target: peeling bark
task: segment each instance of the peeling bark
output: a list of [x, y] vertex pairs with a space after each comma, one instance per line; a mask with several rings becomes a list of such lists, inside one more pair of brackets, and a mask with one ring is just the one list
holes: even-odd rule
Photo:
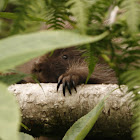
[[[14, 93], [19, 103], [21, 109], [23, 122], [26, 125], [30, 128], [30, 131], [24, 130], [22, 127], [22, 131], [33, 135], [34, 136], [63, 136], [69, 127], [78, 119], [89, 112], [90, 110], [94, 108], [97, 103], [108, 93], [119, 86], [110, 84], [106, 85], [103, 84], [99, 85], [81, 85], [77, 87], [77, 93], [72, 89], [72, 96], [66, 90], [66, 95], [64, 98], [62, 91], [62, 86], [58, 92], [56, 90], [57, 85], [52, 83], [46, 84], [42, 83], [41, 86], [38, 84], [19, 84], [13, 85], [9, 87], [9, 91]], [[126, 86], [121, 86], [124, 93], [120, 91], [120, 89], [115, 90], [110, 96], [106, 102], [104, 109], [102, 113], [94, 127], [94, 128], [90, 133], [90, 135], [101, 135], [110, 136], [124, 135], [130, 132], [132, 113], [129, 99], [132, 94], [124, 94], [127, 90]]]

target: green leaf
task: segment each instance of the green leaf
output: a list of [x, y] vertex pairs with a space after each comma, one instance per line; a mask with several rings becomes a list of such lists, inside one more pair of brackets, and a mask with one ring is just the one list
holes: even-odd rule
[[122, 57], [124, 58], [120, 61], [127, 63], [125, 64], [128, 64], [132, 62], [136, 62], [140, 60], [140, 55], [138, 55], [132, 54], [134, 55], [130, 55], [126, 57]]
[[26, 76], [28, 75], [21, 73], [14, 73], [16, 74], [13, 74], [9, 75], [11, 74], [7, 75], [0, 75], [0, 80], [1, 82], [6, 84], [9, 85], [14, 84], [18, 82]]
[[114, 90], [107, 94], [94, 108], [95, 109], [92, 109], [89, 113], [82, 117], [77, 121], [74, 123], [72, 127], [68, 130], [63, 139], [64, 140], [83, 140], [89, 132], [97, 120], [103, 109], [105, 102], [105, 101], [108, 97], [110, 94], [111, 93], [115, 90], [117, 89], [114, 89]]
[[[18, 17], [19, 16], [15, 13], [5, 12], [0, 12], [0, 16], [1, 18], [12, 19], [17, 19]], [[25, 20], [32, 21], [38, 21], [47, 22], [47, 20], [37, 17], [35, 17], [31, 15], [27, 14], [28, 17], [30, 17]]]
[[137, 70], [130, 70], [125, 72], [120, 76], [122, 77], [120, 77], [124, 84], [127, 84], [129, 82], [137, 79], [140, 80], [140, 70], [138, 69], [139, 70], [135, 69]]
[[87, 26], [89, 14], [89, 3], [85, 0], [70, 0], [67, 2], [67, 6], [71, 6], [70, 10], [72, 13], [76, 18], [77, 22], [77, 26], [83, 34], [84, 33], [85, 33], [87, 29]]
[[18, 65], [23, 63], [33, 58], [46, 53], [55, 49], [60, 48], [75, 46], [98, 41], [102, 39], [108, 35], [108, 32], [104, 32], [103, 34], [93, 37], [84, 35], [80, 35], [80, 34], [68, 31], [62, 30], [57, 30], [55, 31], [44, 31], [35, 33], [20, 35], [13, 36], [5, 39], [0, 40], [0, 52], [2, 52], [0, 55], [0, 71], [3, 71], [7, 69], [13, 68]]
[[97, 62], [97, 58], [95, 56], [95, 50], [94, 46], [90, 46], [86, 48], [89, 50], [87, 55], [87, 59], [86, 59], [88, 63], [88, 67], [89, 71], [88, 76], [85, 83], [87, 83], [93, 72], [96, 64]]
[[3, 10], [4, 4], [4, 0], [0, 0], [0, 11]]
[[0, 128], [1, 126], [0, 133], [0, 139], [5, 140], [10, 140], [10, 139], [14, 140], [18, 140], [18, 131], [20, 123], [20, 114], [17, 102], [16, 102], [15, 98], [12, 94], [7, 91], [7, 87], [3, 84], [0, 84]]
[[133, 111], [133, 123], [131, 127], [133, 133], [132, 134], [133, 139], [135, 140], [139, 140], [140, 138], [140, 93], [139, 95], [140, 89], [140, 69], [135, 69], [133, 70], [129, 70], [125, 72], [120, 76], [122, 83], [122, 84], [126, 84], [128, 87], [128, 91], [132, 91], [134, 93], [133, 96], [133, 106], [134, 104]]
[[125, 16], [126, 14], [126, 19], [129, 29], [130, 32], [133, 33], [138, 32], [138, 27], [140, 24], [139, 16], [140, 14], [140, 6], [138, 0], [124, 0], [122, 4], [122, 7], [125, 8], [126, 11]]
[[17, 15], [13, 13], [7, 12], [0, 12], [0, 16], [1, 18], [12, 19], [16, 19], [17, 17]]
[[137, 88], [140, 89], [139, 85], [140, 87], [140, 70], [138, 69], [135, 70], [130, 70], [123, 73], [120, 77], [120, 78], [123, 83], [121, 84], [125, 84], [129, 87], [127, 88], [131, 91], [132, 89], [134, 93]]
[[0, 11], [3, 10], [5, 10], [6, 7], [9, 1], [10, 0], [1, 0], [0, 3]]
[[90, 17], [90, 13], [91, 15], [90, 11], [92, 7], [98, 0], [91, 0], [93, 1], [89, 0], [69, 0], [66, 4], [69, 8], [70, 6], [70, 11], [74, 16], [75, 17], [76, 17], [77, 24], [77, 28], [80, 30], [82, 34], [85, 34], [87, 30], [88, 24], [87, 26]]

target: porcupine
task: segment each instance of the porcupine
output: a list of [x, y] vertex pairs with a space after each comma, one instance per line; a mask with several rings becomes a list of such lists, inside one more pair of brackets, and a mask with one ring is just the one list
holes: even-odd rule
[[[57, 90], [58, 90], [61, 83], [63, 86], [63, 92], [64, 96], [65, 94], [66, 87], [71, 95], [71, 90], [73, 87], [76, 91], [76, 86], [80, 84], [85, 83], [86, 80], [89, 72], [87, 63], [82, 55], [83, 53], [84, 52], [74, 47], [69, 47], [71, 48], [59, 49], [55, 50], [52, 55], [48, 53], [38, 58], [32, 60], [25, 65], [22, 66], [18, 68], [20, 71], [33, 74], [40, 83], [58, 83], [57, 86]], [[102, 60], [99, 60], [94, 69], [94, 71], [87, 83], [90, 84], [103, 84], [101, 83], [108, 84], [113, 84], [117, 83], [117, 79], [114, 71], [101, 59]], [[31, 78], [25, 78], [25, 79], [20, 82], [22, 83], [36, 83], [34, 82], [36, 81]], [[27, 70], [30, 68], [28, 67], [31, 62], [30, 70]]]

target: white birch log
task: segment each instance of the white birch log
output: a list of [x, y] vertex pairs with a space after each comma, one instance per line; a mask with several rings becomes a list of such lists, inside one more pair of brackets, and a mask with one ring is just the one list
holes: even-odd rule
[[[14, 93], [19, 103], [21, 109], [23, 122], [26, 125], [30, 128], [30, 131], [22, 130], [26, 132], [35, 136], [41, 136], [39, 135], [50, 136], [63, 136], [68, 128], [78, 119], [87, 113], [94, 108], [97, 103], [108, 93], [118, 87], [117, 85], [112, 85], [110, 84], [106, 85], [102, 84], [98, 85], [81, 85], [77, 87], [77, 94], [73, 88], [71, 96], [66, 90], [66, 95], [64, 98], [62, 91], [62, 86], [57, 93], [56, 88], [57, 84], [50, 83], [46, 84], [42, 83], [41, 86], [38, 84], [28, 84], [19, 84], [13, 85], [9, 87], [9, 91]], [[120, 89], [115, 90], [110, 96], [106, 102], [104, 109], [102, 113], [94, 127], [93, 131], [89, 134], [94, 135], [110, 135], [114, 136], [122, 134], [129, 133], [131, 124], [132, 113], [129, 99], [132, 94], [125, 94], [127, 88], [124, 86], [121, 87], [124, 92], [121, 92]]]

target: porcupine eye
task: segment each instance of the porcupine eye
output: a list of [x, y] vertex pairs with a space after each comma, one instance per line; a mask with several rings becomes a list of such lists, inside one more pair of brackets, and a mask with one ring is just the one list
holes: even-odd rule
[[67, 55], [63, 55], [62, 58], [64, 59], [68, 59], [68, 56]]

